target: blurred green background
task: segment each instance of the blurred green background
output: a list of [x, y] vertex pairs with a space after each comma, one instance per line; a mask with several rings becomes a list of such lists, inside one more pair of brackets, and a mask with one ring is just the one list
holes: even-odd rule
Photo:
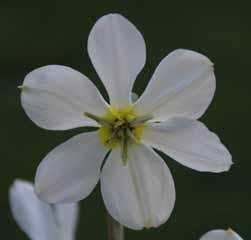
[[[167, 157], [165, 158], [175, 180], [177, 195], [176, 206], [170, 219], [161, 228], [139, 231], [126, 230], [126, 239], [177, 239], [196, 240], [209, 229], [233, 227], [244, 239], [251, 239], [251, 204], [250, 171], [251, 167], [250, 150], [250, 130], [251, 114], [250, 110], [251, 68], [251, 23], [250, 6], [241, 1], [234, 1], [234, 5], [228, 0], [215, 2], [171, 1], [128, 1], [124, 0], [110, 1], [52, 1], [48, 0], [38, 1], [0, 1], [0, 32], [1, 128], [0, 221], [1, 239], [28, 239], [15, 223], [10, 213], [8, 201], [8, 188], [15, 178], [32, 180], [37, 166], [41, 159], [53, 148], [81, 130], [74, 130], [66, 132], [56, 132], [39, 129], [26, 116], [20, 105], [20, 94], [17, 88], [27, 73], [37, 67], [49, 64], [65, 64], [81, 71], [101, 87], [100, 82], [89, 60], [86, 47], [87, 39], [90, 30], [97, 19], [106, 13], [117, 12], [122, 14], [135, 24], [142, 33], [146, 41], [148, 58], [146, 66], [138, 78], [135, 88], [137, 93], [141, 93], [158, 63], [166, 54], [177, 48], [186, 48], [195, 50], [205, 54], [214, 62], [217, 81], [217, 91], [213, 102], [202, 120], [209, 128], [217, 133], [233, 155], [234, 164], [231, 171], [222, 174], [200, 173], [184, 167]], [[77, 239], [106, 239], [105, 211], [98, 187], [87, 199], [81, 202], [81, 214], [78, 227]]]

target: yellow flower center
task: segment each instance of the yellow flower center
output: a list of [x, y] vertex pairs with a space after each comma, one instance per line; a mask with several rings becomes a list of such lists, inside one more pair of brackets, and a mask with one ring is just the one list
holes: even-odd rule
[[87, 112], [84, 113], [85, 116], [90, 118], [100, 124], [100, 127], [98, 131], [99, 138], [101, 143], [106, 147], [110, 149], [119, 146], [121, 147], [121, 156], [123, 164], [126, 165], [128, 157], [128, 146], [133, 143], [138, 143], [141, 139], [143, 131], [146, 126], [146, 121], [150, 120], [152, 117], [151, 115], [137, 116], [132, 106], [125, 107], [121, 108], [117, 108], [110, 105], [107, 110], [103, 117], [100, 117]]
[[[99, 135], [101, 143], [105, 146], [109, 148], [113, 148], [119, 145], [122, 145], [125, 139], [124, 139], [127, 135], [129, 130], [131, 132], [133, 137], [138, 141], [140, 142], [143, 131], [146, 126], [146, 124], [144, 123], [140, 123], [133, 126], [129, 123], [132, 123], [134, 119], [136, 119], [137, 116], [135, 112], [132, 107], [117, 108], [113, 107], [109, 107], [106, 112], [104, 118], [105, 119], [111, 123], [111, 127], [106, 126], [102, 125], [101, 126], [99, 130]], [[129, 138], [128, 141], [129, 144], [133, 143], [132, 139]]]

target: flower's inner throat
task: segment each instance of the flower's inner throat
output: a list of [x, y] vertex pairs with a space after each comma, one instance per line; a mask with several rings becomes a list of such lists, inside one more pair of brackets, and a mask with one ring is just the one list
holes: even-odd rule
[[137, 116], [132, 107], [118, 108], [113, 107], [109, 107], [103, 117], [100, 117], [87, 112], [84, 113], [84, 115], [93, 120], [97, 122], [100, 126], [98, 131], [100, 140], [103, 145], [108, 148], [113, 148], [119, 146], [121, 147], [121, 156], [123, 164], [126, 165], [128, 158], [128, 147], [130, 144], [137, 143], [141, 140], [142, 132], [146, 126], [146, 122], [152, 118], [152, 115]]

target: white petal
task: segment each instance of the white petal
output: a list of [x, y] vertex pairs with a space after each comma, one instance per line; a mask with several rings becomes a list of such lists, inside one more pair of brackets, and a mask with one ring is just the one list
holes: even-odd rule
[[100, 174], [100, 168], [104, 157], [107, 151], [101, 144], [96, 132], [92, 133], [88, 133], [80, 134], [63, 143], [51, 151], [43, 160], [37, 169], [35, 181], [35, 190], [39, 197], [45, 201], [52, 203], [62, 202], [76, 202], [88, 196], [97, 184]]
[[9, 192], [10, 204], [11, 210], [14, 218], [20, 227], [31, 239], [36, 240], [60, 240], [51, 207], [47, 204], [39, 200], [35, 194], [33, 189], [33, 185], [25, 181], [17, 180], [11, 187]]
[[60, 226], [61, 234], [63, 240], [73, 240], [75, 239], [76, 223], [77, 225], [78, 212], [79, 208], [77, 203], [69, 203], [67, 204], [57, 204], [53, 206], [55, 217], [59, 226]]
[[210, 231], [201, 237], [200, 240], [242, 240], [242, 238], [236, 233], [232, 230], [230, 229], [228, 230], [214, 230]]
[[87, 118], [83, 114], [83, 112], [90, 112], [99, 115], [103, 115], [106, 109], [106, 105], [103, 99], [94, 85], [90, 80], [79, 72], [69, 67], [57, 65], [51, 65], [47, 66], [41, 67], [29, 73], [25, 78], [22, 88], [21, 101], [24, 109], [29, 118], [42, 128], [54, 130], [63, 130], [90, 125], [96, 125], [93, 121]]
[[122, 165], [122, 161], [120, 157], [120, 149], [117, 148], [112, 151], [106, 162], [101, 175], [101, 190], [105, 205], [112, 217], [122, 224], [129, 228], [137, 230], [146, 227], [157, 227], [166, 221], [170, 216], [174, 206], [175, 200], [175, 189], [172, 176], [165, 162], [152, 150], [143, 145], [134, 145], [129, 147], [129, 158], [126, 166]]
[[125, 18], [118, 14], [109, 14], [100, 18], [95, 24], [89, 35], [88, 42], [88, 52], [94, 67], [105, 86], [110, 97], [110, 102], [114, 105], [121, 106], [126, 105], [131, 102], [130, 94], [135, 78], [144, 66], [146, 58], [146, 51], [144, 39], [136, 27]]
[[145, 129], [142, 136], [143, 142], [156, 148], [162, 151], [183, 165], [199, 171], [220, 172], [229, 170], [232, 163], [230, 154], [224, 145], [220, 141], [217, 135], [208, 130], [206, 126], [200, 122], [191, 119], [180, 117], [174, 117], [163, 123], [153, 123]]
[[208, 58], [198, 53], [188, 50], [179, 49], [174, 51], [162, 60], [153, 75], [145, 91], [138, 101], [135, 106], [139, 114], [153, 113], [156, 120], [164, 121], [165, 120], [172, 116], [184, 116], [196, 119], [202, 115], [208, 107], [214, 95], [215, 89], [215, 79], [213, 65]]

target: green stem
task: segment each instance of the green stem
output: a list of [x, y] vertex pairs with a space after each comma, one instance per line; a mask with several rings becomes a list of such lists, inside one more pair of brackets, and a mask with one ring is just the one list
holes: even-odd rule
[[123, 226], [110, 216], [108, 212], [107, 214], [107, 218], [108, 232], [108, 240], [124, 240], [124, 230]]

